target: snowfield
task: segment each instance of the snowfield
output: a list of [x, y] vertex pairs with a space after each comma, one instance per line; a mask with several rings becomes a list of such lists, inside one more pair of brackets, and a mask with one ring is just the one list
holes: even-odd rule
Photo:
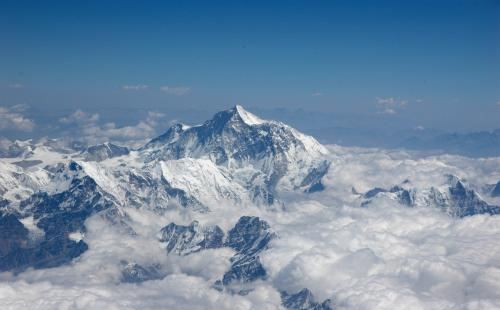
[[[22, 224], [34, 237], [43, 238], [44, 231], [36, 225], [44, 216], [23, 214], [23, 200], [39, 191], [53, 193], [71, 192], [75, 180], [91, 178], [101, 196], [84, 196], [110, 208], [91, 214], [84, 221], [84, 229], [67, 232], [71, 242], [83, 242], [89, 247], [69, 263], [50, 268], [25, 268], [21, 272], [5, 271], [0, 273], [0, 304], [3, 309], [285, 309], [282, 293], [294, 294], [306, 288], [313, 294], [315, 303], [298, 303], [288, 309], [310, 309], [361, 310], [403, 309], [414, 310], [465, 310], [500, 309], [500, 216], [495, 214], [500, 198], [492, 195], [492, 188], [500, 181], [500, 158], [472, 158], [450, 155], [434, 156], [408, 151], [325, 146], [289, 127], [265, 127], [276, 122], [262, 120], [238, 106], [234, 108], [243, 122], [231, 125], [239, 132], [256, 134], [253, 141], [285, 128], [277, 137], [293, 137], [293, 141], [270, 140], [293, 145], [285, 148], [257, 144], [256, 149], [227, 149], [218, 155], [212, 152], [241, 136], [228, 136], [225, 130], [222, 135], [226, 140], [200, 138], [194, 131], [201, 126], [182, 126], [146, 148], [124, 152], [117, 156], [100, 152], [99, 161], [86, 161], [80, 152], [65, 155], [43, 147], [34, 147], [26, 158], [0, 158], [0, 193], [10, 202], [6, 210], [21, 213]], [[171, 223], [187, 226], [197, 220], [201, 227], [218, 226], [226, 237], [243, 215], [256, 217], [268, 224], [272, 236], [266, 246], [250, 249], [251, 255], [257, 255], [266, 275], [237, 285], [216, 286], [217, 281], [230, 269], [238, 249], [225, 245], [202, 249], [196, 244], [197, 252], [181, 255], [168, 253], [159, 239], [159, 230]], [[209, 232], [179, 232], [179, 245], [202, 242]], [[28, 167], [19, 167], [19, 160], [38, 160]], [[250, 227], [245, 233], [262, 234], [263, 228]], [[310, 192], [313, 184], [320, 184], [322, 188]], [[124, 270], [129, 270], [127, 274], [132, 281], [124, 281]], [[177, 151], [190, 156], [172, 157]], [[323, 172], [323, 161], [329, 164]]]

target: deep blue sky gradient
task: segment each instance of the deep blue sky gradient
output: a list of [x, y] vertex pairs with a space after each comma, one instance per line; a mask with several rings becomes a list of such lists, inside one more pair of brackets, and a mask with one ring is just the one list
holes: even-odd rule
[[[293, 111], [300, 109], [321, 115], [332, 114], [332, 125], [323, 119], [317, 126], [334, 125], [341, 120], [352, 126], [401, 129], [422, 126], [456, 131], [487, 130], [500, 127], [500, 1], [178, 1], [4, 1], [0, 2], [0, 107], [23, 103], [32, 106], [28, 113], [44, 122], [80, 108], [123, 123], [131, 122], [144, 111], [156, 110], [195, 121], [200, 120], [216, 111], [238, 103], [255, 110], [270, 110], [283, 108]], [[376, 105], [377, 97], [409, 102], [391, 115], [381, 114]], [[184, 96], [169, 95], [159, 90], [163, 85], [188, 87], [192, 90]], [[122, 85], [148, 84], [149, 89], [141, 91], [123, 91]], [[11, 88], [11, 84], [22, 84], [23, 88]]]

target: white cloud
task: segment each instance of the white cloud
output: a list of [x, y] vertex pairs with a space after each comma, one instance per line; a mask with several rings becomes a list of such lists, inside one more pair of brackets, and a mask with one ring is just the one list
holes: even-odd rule
[[421, 131], [425, 130], [425, 127], [421, 125], [416, 125], [418, 126], [414, 127], [414, 130]]
[[4, 107], [0, 106], [0, 130], [8, 129], [9, 130], [15, 130], [29, 132], [33, 130], [35, 126], [35, 122], [32, 120], [27, 118], [22, 114], [28, 107], [27, 105], [22, 104], [16, 105], [9, 107]]
[[59, 121], [64, 124], [84, 124], [95, 123], [99, 120], [99, 116], [100, 117], [98, 113], [90, 114], [85, 112], [80, 109], [78, 109], [73, 113], [65, 117], [60, 118]]
[[497, 107], [500, 107], [500, 101], [497, 101], [496, 104]]
[[149, 88], [149, 86], [147, 85], [141, 84], [137, 84], [135, 85], [126, 85], [122, 86], [122, 89], [128, 91], [136, 91], [145, 90]]
[[384, 114], [396, 114], [396, 113], [395, 109], [391, 108], [384, 108], [383, 110], [379, 111], [379, 113]]
[[497, 217], [481, 216], [455, 221], [435, 210], [402, 208], [393, 204], [378, 205], [368, 208], [338, 207], [334, 208], [325, 206], [315, 212], [307, 210], [312, 205], [303, 203], [290, 206], [291, 211], [296, 213], [291, 221], [282, 222], [280, 236], [262, 256], [263, 263], [267, 266], [276, 286], [282, 289], [296, 291], [303, 287], [309, 287], [318, 298], [332, 298], [345, 309], [454, 309], [484, 300], [500, 306], [499, 258], [497, 250], [488, 249], [488, 229], [495, 237], [500, 234], [499, 221]]
[[63, 124], [76, 126], [76, 130], [71, 130], [65, 134], [74, 139], [82, 139], [89, 144], [96, 144], [106, 142], [119, 142], [126, 145], [135, 147], [145, 142], [156, 134], [157, 126], [160, 125], [159, 121], [166, 116], [162, 113], [153, 111], [149, 111], [145, 119], [140, 121], [134, 125], [124, 126], [120, 127], [112, 122], [102, 124], [98, 123], [100, 116], [98, 113], [88, 113], [78, 109], [73, 113], [58, 120]]
[[319, 92], [315, 92], [310, 95], [314, 97], [319, 96], [323, 96], [323, 93]]
[[[117, 225], [111, 225], [98, 215], [87, 220], [87, 232], [84, 238], [90, 249], [71, 264], [56, 268], [27, 271], [18, 275], [0, 274], [0, 303], [10, 309], [26, 309], [35, 304], [41, 309], [280, 309], [279, 290], [295, 292], [304, 287], [310, 288], [319, 301], [331, 297], [334, 309], [378, 310], [393, 309], [424, 310], [475, 309], [500, 309], [500, 252], [496, 240], [500, 240], [500, 216], [475, 216], [462, 219], [454, 219], [434, 208], [407, 208], [389, 200], [379, 200], [367, 207], [361, 208], [351, 192], [351, 186], [362, 192], [377, 186], [388, 188], [408, 178], [416, 188], [436, 184], [445, 173], [455, 174], [477, 184], [492, 184], [500, 179], [500, 158], [474, 159], [451, 155], [427, 156], [409, 152], [330, 146], [333, 163], [325, 180], [326, 192], [309, 195], [295, 195], [287, 201], [286, 208], [277, 210], [250, 206], [223, 206], [203, 214], [189, 211], [172, 209], [163, 214], [141, 209], [121, 209], [127, 213], [123, 218], [137, 231], [136, 235], [124, 234]], [[267, 221], [278, 236], [260, 256], [270, 278], [258, 284], [255, 290], [244, 296], [216, 291], [211, 285], [227, 270], [232, 252], [227, 249], [207, 250], [186, 257], [168, 256], [155, 240], [158, 229], [172, 221], [184, 225], [197, 218], [202, 224], [218, 224], [227, 232], [241, 215], [257, 215]], [[135, 261], [141, 264], [160, 264], [167, 275], [164, 279], [135, 284], [120, 283], [119, 260]], [[162, 116], [152, 113], [150, 123]]]
[[[195, 309], [261, 309], [278, 310], [280, 302], [279, 293], [268, 284], [264, 284], [254, 291], [245, 296], [233, 295], [215, 290], [211, 286], [229, 266], [229, 259], [234, 253], [229, 249], [210, 250], [186, 257], [167, 256], [165, 250], [161, 248], [156, 240], [156, 234], [161, 227], [171, 221], [170, 217], [131, 209], [131, 216], [137, 220], [132, 223], [139, 234], [135, 236], [122, 232], [119, 226], [112, 225], [98, 215], [88, 220], [85, 240], [89, 245], [89, 250], [76, 260], [74, 264], [54, 268], [38, 270], [30, 270], [17, 276], [5, 275], [0, 274], [0, 304], [7, 305], [9, 309], [25, 309], [36, 303], [38, 309]], [[148, 281], [138, 285], [120, 283], [120, 271], [119, 264], [121, 260], [133, 261], [142, 264], [161, 264], [168, 275], [162, 280]], [[41, 298], [44, 302], [38, 304]]]
[[23, 88], [23, 85], [18, 83], [13, 83], [15, 84], [9, 84], [9, 88], [17, 88], [15, 89]]
[[353, 148], [337, 146], [329, 146], [330, 151], [336, 155], [335, 162], [341, 162], [341, 164], [332, 165], [325, 181], [330, 188], [327, 200], [336, 197], [351, 197], [345, 194], [354, 186], [359, 192], [364, 192], [375, 187], [389, 188], [406, 180], [411, 180], [413, 186], [423, 189], [428, 188], [430, 184], [436, 185], [441, 183], [444, 174], [452, 174], [476, 184], [494, 184], [500, 180], [500, 157], [485, 159], [474, 159], [465, 157], [448, 155], [432, 156], [425, 156], [419, 152], [399, 151], [388, 151], [381, 149], [375, 149]]
[[185, 95], [189, 93], [191, 91], [190, 87], [180, 86], [163, 86], [159, 88], [161, 89], [160, 90], [168, 94], [179, 96]]
[[405, 100], [396, 99], [392, 97], [389, 98], [376, 98], [376, 107], [377, 109], [379, 114], [395, 114], [401, 109], [406, 107], [409, 101]]
[[17, 112], [23, 112], [29, 109], [29, 105], [25, 104], [17, 104], [10, 107], [11, 112], [12, 111]]

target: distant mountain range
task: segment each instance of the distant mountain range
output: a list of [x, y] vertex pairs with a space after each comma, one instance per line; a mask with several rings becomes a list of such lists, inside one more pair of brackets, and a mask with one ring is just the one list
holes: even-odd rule
[[[412, 128], [401, 121], [397, 124], [393, 124], [375, 123], [365, 116], [347, 115], [328, 113], [314, 112], [305, 110], [275, 109], [264, 109], [254, 108], [271, 119], [278, 119], [283, 120], [290, 124], [315, 137], [324, 144], [336, 144], [344, 146], [352, 146], [416, 150], [431, 153], [444, 153], [462, 155], [472, 157], [489, 157], [500, 156], [500, 128], [490, 131], [462, 132], [455, 132], [419, 126]], [[64, 141], [60, 139], [44, 139], [43, 143], [61, 151], [82, 151], [89, 147], [77, 134], [72, 135], [69, 130], [64, 137]], [[34, 141], [13, 141], [0, 137], [0, 157], [18, 157], [31, 143], [39, 143]], [[194, 111], [190, 112], [179, 110], [174, 110], [170, 111], [174, 117], [180, 118], [184, 116], [190, 119], [199, 119], [209, 111]], [[54, 137], [58, 132], [42, 132], [33, 134], [37, 137], [45, 136]], [[118, 142], [114, 144], [120, 144], [124, 141]]]
[[331, 143], [348, 146], [372, 147], [387, 148], [399, 148], [437, 153], [444, 153], [462, 155], [472, 157], [493, 157], [500, 156], [500, 128], [493, 131], [484, 131], [468, 133], [450, 133], [440, 130], [417, 128], [410, 130], [395, 132], [389, 132], [365, 129], [338, 127], [328, 127], [326, 128], [308, 130], [308, 132], [314, 135], [321, 141], [325, 143]]
[[[212, 119], [198, 126], [175, 124], [164, 133], [137, 150], [133, 150], [110, 143], [92, 146], [80, 151], [58, 147], [56, 140], [38, 144], [28, 141], [17, 141], [4, 149], [2, 155], [5, 160], [0, 161], [0, 192], [2, 196], [0, 214], [0, 271], [21, 272], [29, 267], [48, 268], [67, 263], [89, 249], [83, 238], [86, 231], [85, 220], [98, 213], [114, 225], [121, 225], [128, 229], [126, 222], [127, 208], [144, 209], [161, 214], [172, 208], [187, 208], [201, 213], [231, 205], [261, 205], [278, 209], [282, 207], [281, 194], [289, 192], [312, 192], [322, 189], [322, 177], [327, 173], [330, 163], [328, 157], [329, 151], [315, 140], [280, 122], [263, 120], [248, 112], [239, 105], [228, 110], [217, 113]], [[199, 227], [195, 221], [189, 226], [182, 226], [172, 223], [161, 229], [159, 243], [166, 243], [167, 252], [185, 255], [207, 248], [229, 247], [236, 251], [231, 267], [214, 286], [220, 290], [228, 287], [265, 278], [266, 272], [257, 255], [265, 249], [273, 235], [268, 224], [256, 218], [243, 216], [233, 229], [225, 233], [218, 227]], [[123, 282], [139, 282], [162, 277], [162, 273], [154, 266], [143, 266], [130, 262], [123, 262]]]
[[[437, 186], [430, 186], [429, 188], [419, 189], [413, 188], [409, 180], [406, 181], [389, 189], [379, 188], [372, 189], [361, 195], [362, 201], [361, 206], [368, 206], [374, 199], [381, 198], [387, 198], [395, 200], [404, 205], [410, 207], [434, 207], [442, 210], [452, 216], [457, 217], [464, 217], [479, 214], [500, 214], [500, 206], [493, 205], [489, 204], [467, 182], [453, 175], [446, 175], [444, 184]], [[495, 185], [491, 185], [487, 186], [484, 194], [491, 197], [496, 197], [498, 188], [500, 188], [500, 181]], [[356, 192], [354, 188], [352, 192]]]
[[[244, 214], [245, 206], [255, 206], [277, 212], [285, 212], [284, 197], [306, 195], [324, 190], [324, 177], [335, 163], [333, 154], [316, 140], [281, 122], [260, 119], [239, 105], [218, 113], [201, 125], [191, 126], [180, 123], [172, 125], [166, 132], [135, 150], [109, 143], [93, 146], [77, 151], [69, 147], [61, 147], [56, 140], [37, 144], [30, 141], [16, 142], [5, 148], [0, 163], [0, 271], [22, 272], [28, 268], [48, 268], [67, 264], [89, 249], [85, 241], [86, 221], [95, 214], [132, 235], [137, 234], [127, 222], [129, 210], [145, 211], [163, 215], [169, 210], [188, 210], [197, 214], [209, 214], [213, 211], [240, 206], [243, 213], [233, 228], [226, 231], [216, 225], [204, 226], [195, 220], [188, 225], [168, 223], [158, 232], [158, 245], [165, 248], [165, 255], [185, 256], [210, 249], [228, 248], [234, 251], [229, 268], [213, 285], [214, 289], [235, 294], [246, 294], [250, 283], [267, 280], [268, 273], [260, 260], [261, 254], [271, 246], [271, 240], [277, 237], [270, 225], [262, 219]], [[373, 200], [387, 198], [398, 202], [405, 207], [437, 207], [455, 218], [480, 214], [500, 214], [500, 207], [487, 203], [475, 189], [466, 182], [454, 176], [446, 176], [446, 182], [437, 187], [430, 183], [428, 189], [415, 189], [408, 180], [389, 189], [375, 188], [365, 193], [354, 192], [362, 207], [369, 207]], [[420, 136], [408, 141], [408, 145], [430, 145], [450, 148], [465, 140], [471, 142], [466, 146], [472, 150], [474, 145], [497, 143], [500, 131], [494, 131], [496, 141], [487, 134], [467, 136], [446, 135], [436, 138]], [[298, 292], [281, 292], [282, 304], [291, 310], [331, 309], [331, 300], [316, 301], [310, 291], [306, 288]], [[166, 276], [159, 266], [123, 261], [121, 265], [123, 282], [142, 282]], [[499, 184], [483, 184], [483, 193], [492, 197], [500, 195]], [[482, 147], [481, 152], [494, 151]]]

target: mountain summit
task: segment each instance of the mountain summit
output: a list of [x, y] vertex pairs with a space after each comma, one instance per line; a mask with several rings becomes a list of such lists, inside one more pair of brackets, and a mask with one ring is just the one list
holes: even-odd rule
[[[0, 161], [0, 222], [10, 229], [0, 232], [1, 239], [10, 240], [4, 245], [0, 244], [0, 271], [51, 267], [66, 263], [87, 250], [87, 245], [82, 239], [86, 231], [85, 220], [98, 213], [114, 224], [123, 225], [124, 229], [133, 233], [133, 229], [126, 225], [128, 213], [140, 209], [160, 214], [171, 208], [184, 208], [196, 213], [234, 206], [258, 205], [262, 206], [281, 205], [280, 196], [289, 191], [310, 192], [324, 188], [320, 181], [329, 168], [328, 151], [314, 139], [280, 122], [263, 120], [239, 106], [215, 114], [213, 118], [198, 126], [173, 125], [162, 135], [152, 140], [139, 150], [131, 150], [108, 143], [91, 147], [82, 152], [63, 154], [49, 147], [32, 148], [23, 160]], [[221, 243], [222, 233], [216, 229], [200, 228], [194, 224], [190, 226], [174, 226], [165, 228], [164, 236], [185, 236], [198, 241], [189, 243], [191, 251]], [[213, 230], [217, 232], [218, 239], [197, 240]], [[131, 274], [149, 273], [132, 264], [129, 269]], [[257, 257], [251, 256], [253, 266], [260, 271]], [[235, 264], [235, 274], [246, 264]], [[22, 221], [35, 223], [25, 227]]]
[[[16, 207], [23, 200], [37, 192], [59, 193], [67, 190], [71, 178], [58, 165], [67, 165], [74, 160], [81, 168], [81, 175], [89, 177], [119, 205], [133, 206], [137, 208], [149, 208], [159, 212], [174, 203], [183, 207], [206, 211], [224, 201], [234, 204], [255, 203], [269, 205], [274, 204], [284, 192], [293, 191], [311, 192], [323, 189], [322, 179], [329, 167], [328, 150], [314, 139], [281, 122], [262, 119], [245, 110], [242, 106], [235, 106], [227, 110], [219, 112], [201, 125], [191, 126], [179, 123], [172, 126], [163, 134], [155, 138], [138, 150], [131, 150], [108, 143], [91, 147], [83, 152], [62, 154], [58, 151], [48, 147], [36, 148], [20, 162], [3, 163], [2, 176], [6, 184], [0, 184], [7, 204]], [[22, 178], [16, 177], [22, 173]]]
[[249, 126], [261, 125], [267, 122], [261, 119], [247, 111], [241, 105], [236, 105], [230, 109], [216, 113], [213, 118], [198, 126], [190, 126], [180, 123], [174, 125], [169, 128], [166, 133], [150, 141], [146, 147], [161, 144], [173, 142], [177, 138], [179, 133], [190, 130], [196, 130], [200, 137], [220, 134], [226, 129], [231, 128], [235, 129], [240, 127]]
[[237, 105], [232, 108], [215, 114], [213, 118], [198, 126], [189, 126], [182, 124], [176, 124], [172, 126], [162, 135], [150, 141], [141, 151], [147, 162], [158, 160], [179, 160], [185, 158], [208, 159], [215, 165], [223, 167], [233, 172], [243, 169], [253, 171], [244, 182], [246, 183], [257, 176], [263, 180], [263, 185], [267, 190], [274, 192], [277, 186], [286, 190], [295, 190], [300, 188], [307, 190], [312, 186], [319, 184], [321, 178], [327, 171], [330, 162], [324, 160], [329, 151], [314, 139], [281, 122], [264, 120], [247, 111], [241, 106]]

